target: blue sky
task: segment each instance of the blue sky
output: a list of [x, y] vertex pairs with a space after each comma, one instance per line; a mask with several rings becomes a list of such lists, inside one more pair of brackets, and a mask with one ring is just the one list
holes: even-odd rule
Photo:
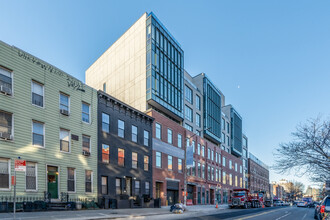
[[[330, 111], [329, 95], [330, 91], [330, 1], [279, 0], [259, 1], [250, 0], [230, 1], [109, 1], [24, 1], [0, 0], [0, 40], [20, 48], [52, 64], [83, 81], [85, 70], [122, 34], [145, 12], [153, 11], [162, 22], [180, 43], [185, 53], [185, 68], [192, 76], [204, 71], [222, 91], [226, 95], [226, 104], [233, 104], [243, 118], [244, 133], [249, 137], [249, 150], [267, 164], [272, 165], [274, 148], [280, 143], [291, 140], [290, 132], [294, 131], [297, 124], [320, 114], [328, 118]], [[289, 179], [297, 179], [309, 184], [306, 178], [298, 179], [292, 175], [280, 176], [271, 171], [270, 180], [278, 180], [283, 177]]]

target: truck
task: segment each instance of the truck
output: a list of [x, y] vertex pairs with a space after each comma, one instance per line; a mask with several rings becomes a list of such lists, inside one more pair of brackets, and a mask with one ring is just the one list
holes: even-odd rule
[[233, 189], [231, 192], [231, 197], [229, 203], [229, 208], [233, 208], [238, 207], [247, 209], [248, 208], [257, 208], [262, 206], [264, 197], [263, 198], [263, 193], [258, 192], [250, 193], [251, 192], [247, 189]]

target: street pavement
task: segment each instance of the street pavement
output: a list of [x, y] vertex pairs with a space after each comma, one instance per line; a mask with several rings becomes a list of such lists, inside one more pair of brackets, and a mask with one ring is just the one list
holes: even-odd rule
[[[217, 210], [214, 205], [204, 205], [202, 206], [194, 206], [188, 207], [188, 211], [184, 212], [184, 214], [174, 214], [169, 212], [169, 207], [163, 207], [159, 209], [129, 209], [107, 210], [102, 209], [94, 210], [68, 211], [55, 211], [43, 212], [17, 213], [16, 219], [25, 220], [53, 220], [57, 219], [66, 220], [71, 219], [75, 220], [100, 219], [104, 220], [109, 219], [115, 219], [124, 220], [128, 219], [159, 220], [184, 219], [195, 220], [209, 220], [222, 219], [245, 220], [296, 220], [312, 220], [314, 215], [314, 208], [284, 207], [275, 207], [251, 209], [228, 209], [228, 206], [220, 206]], [[0, 220], [10, 220], [14, 218], [11, 213], [0, 213]]]

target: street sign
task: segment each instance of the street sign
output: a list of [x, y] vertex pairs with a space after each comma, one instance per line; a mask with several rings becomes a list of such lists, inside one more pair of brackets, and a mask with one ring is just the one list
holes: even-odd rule
[[16, 185], [16, 176], [11, 176], [11, 185], [14, 186]]
[[24, 160], [15, 160], [15, 171], [21, 171], [26, 172], [26, 161]]

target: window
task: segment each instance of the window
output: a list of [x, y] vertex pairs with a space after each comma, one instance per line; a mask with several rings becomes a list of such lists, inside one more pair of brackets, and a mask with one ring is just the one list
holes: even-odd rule
[[232, 169], [232, 160], [229, 160], [229, 169]]
[[238, 184], [238, 178], [239, 177], [235, 176], [235, 185], [237, 188]]
[[12, 139], [13, 129], [13, 118], [11, 113], [7, 113], [2, 111], [0, 111], [0, 132], [2, 133], [2, 137], [1, 135], [0, 138], [11, 139]]
[[169, 144], [172, 144], [172, 130], [171, 129], [167, 129], [167, 139], [169, 140], [167, 140]]
[[85, 170], [85, 192], [92, 192], [92, 176], [93, 172], [90, 170]]
[[124, 138], [124, 123], [125, 125], [124, 121], [120, 120], [118, 120], [118, 136]]
[[180, 134], [178, 134], [178, 147], [181, 148], [182, 148], [182, 135]]
[[240, 187], [242, 187], [242, 177], [240, 177]]
[[198, 142], [198, 146], [197, 144], [198, 148], [197, 151], [198, 155], [201, 155], [201, 146]]
[[161, 168], [161, 152], [156, 152], [156, 167]]
[[202, 164], [202, 178], [205, 179], [205, 166], [206, 165]]
[[109, 120], [110, 118], [108, 114], [104, 113], [102, 113], [102, 131], [105, 132], [109, 133], [109, 126], [110, 122]]
[[227, 136], [227, 144], [229, 147], [230, 143], [229, 136]]
[[210, 180], [211, 180], [211, 168], [209, 165], [208, 168], [207, 173], [208, 171], [207, 175], [207, 179]]
[[124, 155], [125, 153], [124, 149], [118, 148], [118, 165], [124, 167], [125, 161], [125, 155]]
[[0, 189], [9, 189], [10, 187], [10, 174], [9, 176], [10, 168], [10, 161], [11, 160], [7, 159], [0, 158]]
[[205, 146], [202, 146], [202, 156], [205, 157]]
[[102, 162], [107, 163], [109, 163], [109, 145], [103, 144], [102, 145]]
[[90, 105], [86, 103], [83, 102], [82, 105], [82, 121], [88, 123], [90, 122]]
[[82, 136], [83, 152], [84, 152], [88, 154], [90, 154], [90, 136], [84, 135]]
[[201, 107], [200, 98], [197, 94], [196, 97], [196, 108], [199, 110], [201, 110]]
[[218, 153], [216, 151], [215, 156], [215, 161], [217, 164], [218, 160]]
[[201, 165], [198, 161], [198, 168], [197, 172], [199, 179], [201, 176]]
[[185, 98], [188, 102], [192, 104], [193, 103], [192, 100], [192, 89], [190, 89], [186, 84], [185, 87]]
[[106, 83], [103, 83], [103, 91], [106, 92]]
[[116, 178], [116, 193], [117, 195], [121, 195], [122, 193], [121, 183], [121, 179], [120, 178]]
[[172, 164], [173, 160], [172, 156], [168, 155], [168, 170], [172, 170], [173, 168]]
[[211, 156], [211, 160], [214, 161], [214, 151], [212, 149]]
[[106, 195], [107, 193], [108, 195], [108, 178], [106, 176], [102, 176], [101, 179], [101, 193]]
[[145, 130], [144, 131], [144, 144], [145, 146], [149, 146], [149, 132]]
[[240, 173], [242, 173], [242, 165], [240, 165]]
[[186, 106], [185, 107], [185, 118], [190, 121], [193, 122], [192, 113], [192, 109], [190, 107]]
[[193, 139], [192, 143], [193, 153], [195, 153], [195, 141]]
[[148, 171], [149, 169], [149, 157], [148, 156], [144, 156], [144, 171]]
[[135, 195], [139, 195], [140, 193], [140, 181], [135, 181]]
[[221, 135], [222, 139], [222, 143], [225, 144], [225, 135], [222, 131], [222, 137]]
[[0, 92], [9, 95], [13, 94], [12, 93], [12, 73], [7, 70], [3, 68], [0, 68]]
[[44, 147], [44, 124], [36, 121], [33, 121], [33, 129], [32, 133], [33, 141], [32, 140], [33, 145], [37, 146]]
[[132, 140], [133, 142], [137, 142], [137, 127], [133, 125], [132, 126]]
[[219, 181], [221, 184], [221, 170], [219, 168]]
[[229, 185], [232, 185], [232, 174], [229, 174]]
[[36, 163], [31, 162], [27, 162], [26, 165], [26, 190], [37, 190], [37, 167]]
[[211, 170], [211, 180], [214, 181], [214, 167], [212, 167]]
[[222, 181], [223, 184], [226, 184], [226, 172], [223, 172]]
[[138, 154], [134, 152], [132, 152], [132, 168], [135, 168], [135, 170], [138, 166]]
[[190, 131], [192, 132], [193, 131], [193, 127], [189, 125], [186, 123], [185, 124], [185, 128]]
[[201, 125], [201, 117], [197, 112], [196, 114], [196, 124], [199, 128]]
[[156, 124], [156, 138], [161, 139], [161, 125], [157, 123]]
[[211, 151], [209, 147], [208, 149], [208, 153], [207, 157], [210, 161], [211, 157]]
[[215, 172], [216, 172], [215, 181], [218, 181], [218, 169], [216, 169]]
[[222, 162], [223, 167], [227, 166], [226, 165], [226, 159], [227, 158], [223, 157]]
[[229, 133], [229, 122], [226, 122], [227, 126], [227, 133]]
[[67, 191], [70, 192], [75, 192], [75, 168], [67, 168], [68, 175], [67, 176]]
[[69, 96], [65, 94], [61, 93], [60, 94], [60, 109], [62, 114], [67, 115], [69, 114]]
[[237, 163], [235, 163], [235, 170], [237, 173], [238, 170]]
[[149, 182], [145, 182], [145, 193], [146, 195], [150, 195], [150, 183]]
[[225, 120], [226, 119], [222, 118], [222, 130], [225, 130]]
[[32, 81], [32, 104], [37, 106], [42, 107], [44, 106], [44, 85], [41, 84], [34, 81]]
[[60, 150], [64, 152], [70, 152], [70, 142], [69, 135], [70, 137], [69, 133], [70, 133], [69, 131], [64, 129], [60, 129]]
[[195, 161], [193, 161], [192, 174], [192, 176], [196, 176], [196, 166]]
[[178, 159], [178, 172], [182, 173], [182, 168], [183, 170], [182, 163], [182, 159]]

